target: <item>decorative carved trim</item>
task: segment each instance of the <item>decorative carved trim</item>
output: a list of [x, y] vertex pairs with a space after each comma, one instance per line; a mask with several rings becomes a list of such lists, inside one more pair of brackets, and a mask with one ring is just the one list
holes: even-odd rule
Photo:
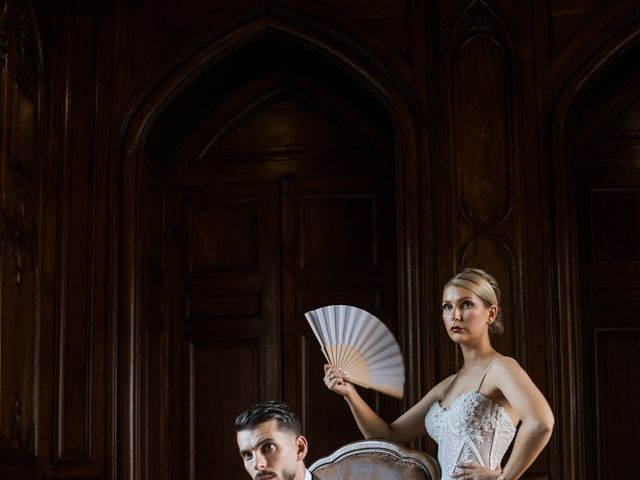
[[470, 33], [472, 34], [485, 33], [489, 33], [493, 29], [491, 23], [489, 19], [486, 15], [480, 15], [477, 17], [472, 19], [472, 22], [470, 28]]
[[15, 267], [15, 278], [17, 286], [21, 287], [26, 261], [26, 257], [30, 257], [32, 270], [35, 274], [37, 270], [35, 259], [35, 235], [37, 227], [37, 216], [35, 216], [31, 225], [27, 224], [25, 201], [33, 183], [33, 173], [23, 165], [18, 162], [13, 162], [9, 167], [12, 183], [16, 190], [16, 201], [11, 213], [4, 206], [0, 206], [0, 219], [2, 223], [0, 234], [0, 250], [4, 249], [5, 244], [11, 244]]
[[4, 439], [0, 437], [0, 448], [16, 451], [20, 453], [34, 453], [34, 436], [35, 430], [33, 421], [31, 421], [27, 430], [27, 435], [26, 439], [23, 439], [22, 434], [22, 415], [19, 397], [17, 394], [12, 407], [9, 424], [10, 426], [10, 432], [8, 437]]
[[33, 21], [28, 3], [24, 0], [19, 0], [16, 4], [12, 17], [12, 21], [15, 25], [16, 33], [17, 47], [16, 51], [17, 57], [17, 70], [15, 73], [15, 80], [20, 90], [30, 99], [34, 102], [40, 75], [40, 68], [37, 51], [37, 46], [33, 29]]
[[4, 66], [4, 61], [7, 55], [9, 47], [8, 25], [7, 18], [7, 4], [8, 3], [4, 2], [1, 8], [0, 15], [0, 71]]

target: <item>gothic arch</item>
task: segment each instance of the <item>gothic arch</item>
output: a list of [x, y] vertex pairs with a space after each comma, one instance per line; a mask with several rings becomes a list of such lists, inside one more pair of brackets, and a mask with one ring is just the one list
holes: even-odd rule
[[[548, 135], [544, 140], [550, 154], [548, 172], [554, 184], [551, 191], [553, 238], [557, 247], [551, 262], [556, 271], [552, 274], [557, 283], [553, 287], [557, 299], [552, 306], [555, 326], [554, 347], [554, 362], [560, 367], [555, 381], [558, 393], [559, 445], [558, 458], [565, 463], [557, 466], [565, 478], [581, 478], [587, 476], [585, 469], [587, 455], [592, 455], [585, 443], [582, 354], [578, 333], [579, 327], [580, 302], [575, 282], [578, 277], [578, 249], [576, 204], [574, 182], [575, 175], [573, 133], [573, 121], [583, 99], [588, 97], [600, 79], [615, 68], [634, 49], [640, 45], [640, 11], [635, 11], [620, 23], [609, 27], [608, 31], [595, 37], [581, 40], [581, 45], [590, 44], [572, 65], [566, 58], [558, 59], [567, 67], [549, 96], [547, 105]], [[600, 42], [593, 42], [592, 38], [602, 38]]]
[[[363, 50], [328, 28], [276, 11], [266, 10], [235, 24], [233, 31], [224, 31], [210, 36], [209, 42], [186, 53], [165, 71], [155, 77], [138, 97], [132, 99], [122, 120], [119, 135], [114, 144], [113, 155], [115, 170], [113, 191], [118, 193], [117, 203], [120, 207], [113, 227], [119, 230], [118, 263], [113, 274], [117, 281], [119, 365], [118, 385], [126, 385], [118, 407], [121, 411], [119, 430], [123, 432], [120, 450], [123, 478], [132, 479], [139, 477], [139, 424], [135, 411], [140, 411], [136, 396], [139, 381], [136, 370], [139, 352], [138, 324], [139, 318], [138, 282], [139, 274], [139, 198], [140, 180], [147, 136], [156, 119], [178, 94], [210, 67], [243, 47], [269, 34], [313, 50], [344, 70], [377, 100], [389, 117], [394, 136], [396, 172], [396, 190], [399, 296], [399, 319], [402, 348], [409, 357], [423, 357], [420, 341], [424, 327], [419, 322], [426, 307], [422, 252], [425, 236], [422, 226], [427, 223], [430, 207], [419, 207], [425, 197], [424, 174], [427, 162], [426, 127], [420, 103], [399, 78]], [[405, 401], [412, 404], [423, 389], [425, 379], [418, 377], [418, 368], [407, 371], [409, 389]]]

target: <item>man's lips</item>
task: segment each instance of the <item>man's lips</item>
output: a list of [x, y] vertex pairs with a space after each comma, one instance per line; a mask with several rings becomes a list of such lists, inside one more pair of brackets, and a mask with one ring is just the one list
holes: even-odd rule
[[262, 480], [276, 478], [276, 474], [273, 472], [264, 471], [257, 474], [254, 480]]

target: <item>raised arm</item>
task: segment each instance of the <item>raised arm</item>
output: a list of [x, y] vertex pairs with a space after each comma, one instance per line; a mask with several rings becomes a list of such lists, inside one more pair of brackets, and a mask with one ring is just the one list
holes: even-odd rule
[[548, 403], [542, 394], [527, 374], [513, 358], [503, 357], [496, 363], [491, 372], [496, 384], [522, 422], [518, 431], [509, 460], [503, 469], [504, 480], [513, 480], [519, 478], [534, 461], [550, 439], [554, 423], [554, 416]]
[[362, 398], [354, 386], [348, 381], [348, 377], [335, 366], [325, 365], [325, 375], [324, 380], [327, 388], [343, 396], [350, 408], [357, 424], [364, 437], [368, 439], [373, 438], [380, 438], [402, 443], [406, 443], [426, 434], [424, 421], [427, 411], [438, 398], [441, 391], [444, 387], [446, 379], [431, 390], [417, 403], [392, 423], [388, 423], [377, 415]]

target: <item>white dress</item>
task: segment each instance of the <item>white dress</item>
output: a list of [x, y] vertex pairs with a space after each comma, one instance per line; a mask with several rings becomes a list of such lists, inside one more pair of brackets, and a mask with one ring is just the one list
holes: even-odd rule
[[[439, 400], [432, 405], [425, 417], [426, 432], [438, 443], [438, 459], [442, 473], [441, 480], [452, 480], [451, 474], [455, 473], [457, 464], [463, 462], [474, 462], [493, 470], [499, 466], [504, 455], [515, 436], [516, 428], [506, 410], [487, 396], [479, 391], [488, 370], [494, 362], [491, 362], [485, 371], [477, 389], [458, 396], [447, 409], [443, 408]], [[444, 394], [455, 377], [455, 375], [445, 389]]]

